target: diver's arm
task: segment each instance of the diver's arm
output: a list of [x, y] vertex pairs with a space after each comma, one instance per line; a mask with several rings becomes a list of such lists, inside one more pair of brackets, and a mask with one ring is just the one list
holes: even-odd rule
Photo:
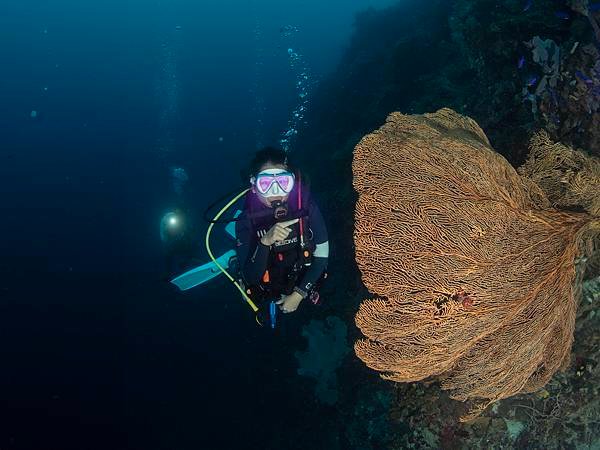
[[301, 282], [293, 290], [301, 294], [304, 299], [327, 268], [328, 258], [314, 257], [312, 261], [311, 265], [307, 271], [302, 278]]
[[314, 201], [311, 201], [309, 208], [309, 221], [310, 227], [313, 233], [313, 239], [316, 244], [316, 248], [313, 254], [311, 265], [306, 272], [294, 290], [306, 298], [308, 293], [327, 268], [329, 252], [328, 234], [324, 219], [318, 207]]

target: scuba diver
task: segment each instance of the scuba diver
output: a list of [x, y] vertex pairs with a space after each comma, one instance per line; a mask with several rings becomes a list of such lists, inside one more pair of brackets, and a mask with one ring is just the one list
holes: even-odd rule
[[192, 225], [187, 215], [180, 209], [176, 209], [165, 214], [162, 218], [160, 224], [160, 238], [163, 244], [165, 255], [165, 265], [166, 275], [164, 278], [169, 279], [174, 275], [197, 264], [198, 262], [197, 254], [198, 248], [197, 242], [192, 233]]
[[[323, 217], [299, 171], [295, 170], [288, 164], [287, 155], [283, 150], [267, 147], [256, 153], [246, 174], [249, 178], [250, 185], [228, 202], [212, 220], [206, 219], [210, 224], [205, 237], [206, 248], [211, 261], [186, 272], [170, 280], [181, 290], [185, 291], [206, 282], [223, 273], [235, 286], [256, 315], [257, 322], [261, 325], [268, 323], [274, 329], [277, 319], [277, 311], [286, 314], [296, 311], [303, 301], [318, 305], [320, 301], [318, 290], [320, 283], [328, 276], [326, 271], [329, 254], [328, 234]], [[214, 224], [227, 224], [225, 230], [235, 241], [235, 247], [218, 257], [214, 257], [210, 244], [210, 237]], [[221, 216], [242, 197], [243, 207], [237, 210], [231, 219], [219, 220]], [[205, 215], [215, 204], [207, 208]]]
[[259, 306], [257, 321], [264, 322], [267, 315], [266, 304], [270, 300], [285, 314], [294, 312], [305, 298], [315, 304], [319, 303], [318, 285], [327, 276], [326, 271], [329, 254], [328, 234], [322, 214], [300, 177], [300, 173], [289, 167], [286, 152], [275, 148], [267, 147], [257, 152], [250, 165], [250, 191], [246, 194], [244, 208], [236, 222], [235, 234], [237, 238], [236, 250], [240, 274], [249, 295]]

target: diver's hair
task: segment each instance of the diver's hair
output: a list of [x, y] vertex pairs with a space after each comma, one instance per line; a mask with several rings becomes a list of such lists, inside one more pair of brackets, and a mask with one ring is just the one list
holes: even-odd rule
[[289, 170], [294, 172], [294, 169], [291, 165], [287, 153], [283, 150], [275, 147], [267, 146], [257, 151], [250, 163], [248, 169], [248, 176], [252, 176], [256, 175], [261, 167], [267, 163], [277, 164], [282, 164], [287, 166]]

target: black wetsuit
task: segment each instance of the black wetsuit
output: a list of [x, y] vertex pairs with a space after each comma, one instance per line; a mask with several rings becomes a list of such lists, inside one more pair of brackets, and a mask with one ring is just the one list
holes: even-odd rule
[[[260, 287], [263, 294], [262, 299], [252, 299], [260, 302], [266, 297], [278, 299], [281, 294], [289, 295], [296, 287], [307, 295], [311, 292], [326, 270], [328, 258], [312, 255], [317, 245], [327, 243], [328, 235], [322, 214], [306, 188], [302, 188], [302, 204], [300, 208], [297, 192], [298, 187], [294, 187], [288, 198], [288, 215], [277, 220], [273, 216], [273, 209], [261, 203], [251, 191], [246, 194], [246, 203], [240, 218], [236, 223], [237, 252], [241, 275], [246, 286]], [[299, 216], [303, 217], [305, 243], [311, 254], [310, 265], [304, 265], [301, 259], [300, 243], [300, 222], [290, 225], [291, 232], [283, 242], [267, 246], [261, 243], [260, 239], [275, 223], [292, 219]], [[268, 270], [268, 277], [264, 276]]]

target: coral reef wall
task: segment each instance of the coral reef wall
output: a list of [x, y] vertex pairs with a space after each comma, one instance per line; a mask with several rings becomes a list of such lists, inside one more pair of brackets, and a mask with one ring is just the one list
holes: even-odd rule
[[500, 2], [493, 0], [434, 0], [426, 2], [408, 0], [382, 11], [369, 10], [356, 17], [354, 36], [336, 71], [324, 81], [315, 93], [315, 101], [307, 116], [311, 128], [299, 137], [298, 148], [308, 149], [315, 148], [337, 160], [347, 158], [360, 137], [378, 127], [390, 112], [422, 113], [448, 107], [474, 118], [486, 132], [494, 148], [516, 166], [525, 160], [530, 133], [540, 128], [548, 129], [552, 139], [594, 154], [600, 153], [600, 87], [600, 68], [594, 32], [587, 17], [570, 9], [561, 0], [505, 0]]
[[[423, 114], [447, 107], [474, 119], [484, 131], [492, 145], [515, 168], [527, 160], [531, 136], [543, 128], [552, 142], [562, 142], [587, 154], [598, 154], [600, 133], [598, 115], [598, 51], [590, 17], [574, 9], [586, 2], [554, 0], [434, 0], [430, 1], [404, 0], [382, 11], [368, 10], [356, 18], [355, 32], [336, 71], [320, 83], [305, 119], [310, 126], [300, 130], [293, 157], [312, 176], [313, 187], [331, 231], [330, 278], [321, 292], [327, 300], [324, 314], [335, 314], [350, 323], [360, 302], [369, 296], [354, 262], [353, 225], [357, 197], [352, 186], [353, 149], [363, 136], [380, 127], [390, 112], [397, 111], [407, 114]], [[525, 430], [518, 434], [518, 445], [556, 448], [553, 432], [560, 428], [571, 442], [592, 442], [584, 436], [595, 436], [593, 424], [600, 419], [587, 411], [593, 406], [589, 396], [600, 369], [597, 340], [590, 328], [598, 324], [597, 303], [586, 303], [577, 322], [579, 332], [568, 372], [557, 374], [541, 394], [530, 394], [496, 403], [493, 410], [469, 427], [454, 422], [461, 412], [459, 402], [446, 402], [447, 393], [425, 383], [393, 384], [374, 378], [362, 362], [348, 357], [339, 373], [341, 432], [357, 448], [407, 448], [436, 447], [435, 441], [459, 448], [489, 448], [489, 439], [514, 445], [517, 433], [499, 440], [501, 431], [506, 433], [507, 424], [525, 423]], [[549, 205], [575, 212], [589, 212], [583, 204], [572, 204], [555, 189], [533, 176]], [[560, 179], [574, 180], [580, 168], [579, 159], [568, 158], [570, 166], [555, 170], [550, 163], [541, 169], [556, 176], [550, 184], [565, 188]], [[600, 259], [594, 266], [582, 258], [577, 266], [590, 279], [600, 274]], [[381, 410], [372, 399], [386, 397], [391, 403], [387, 412]], [[359, 339], [360, 332], [353, 326], [348, 327], [349, 340]], [[529, 173], [518, 172], [526, 179]]]

